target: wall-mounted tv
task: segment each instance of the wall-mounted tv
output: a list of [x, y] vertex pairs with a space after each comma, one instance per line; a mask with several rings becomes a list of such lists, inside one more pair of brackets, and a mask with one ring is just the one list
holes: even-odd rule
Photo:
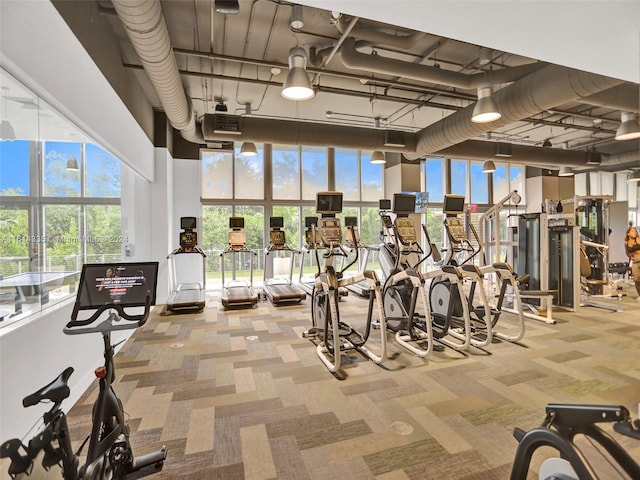
[[156, 291], [158, 268], [158, 262], [138, 262], [134, 263], [92, 264], [83, 264], [76, 301], [76, 308], [80, 310], [85, 309], [96, 309], [106, 304], [112, 303], [125, 307], [137, 307], [144, 306], [147, 296], [151, 297], [151, 306], [156, 303]]
[[464, 209], [465, 197], [462, 195], [445, 194], [444, 198], [443, 209], [443, 213], [447, 215], [456, 215], [464, 213]]
[[230, 217], [229, 222], [229, 228], [234, 229], [232, 230], [243, 229], [244, 227], [244, 217]]
[[334, 215], [342, 212], [342, 204], [343, 196], [342, 192], [318, 192], [316, 198], [316, 213], [323, 215]]
[[401, 193], [397, 193], [393, 195], [393, 213], [404, 216], [415, 213], [416, 197], [412, 194]]
[[279, 229], [284, 228], [284, 218], [282, 217], [270, 217], [269, 224], [270, 222], [270, 228], [273, 229]]

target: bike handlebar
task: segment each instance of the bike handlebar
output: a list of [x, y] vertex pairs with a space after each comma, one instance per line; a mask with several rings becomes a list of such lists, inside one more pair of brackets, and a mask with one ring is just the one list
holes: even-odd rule
[[[147, 294], [143, 314], [133, 315], [126, 313], [122, 305], [111, 303], [106, 304], [98, 308], [89, 318], [82, 320], [76, 320], [79, 308], [77, 303], [75, 304], [72, 315], [72, 320], [63, 328], [63, 332], [70, 335], [88, 333], [93, 333], [120, 330], [125, 330], [138, 328], [144, 325], [149, 317], [151, 302], [151, 296]], [[109, 319], [93, 327], [87, 328], [78, 328], [88, 326], [95, 322], [106, 310], [115, 310], [118, 315], [114, 318], [115, 314], [110, 315]], [[123, 319], [132, 322], [138, 322], [134, 324], [125, 324], [113, 325], [112, 320], [117, 321]]]

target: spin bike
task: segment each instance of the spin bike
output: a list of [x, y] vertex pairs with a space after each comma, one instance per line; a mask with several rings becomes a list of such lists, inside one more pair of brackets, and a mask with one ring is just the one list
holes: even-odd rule
[[578, 434], [588, 438], [594, 446], [601, 447], [608, 456], [604, 457], [606, 464], [614, 469], [622, 477], [621, 472], [625, 472], [628, 477], [634, 479], [640, 478], [640, 466], [615, 439], [596, 424], [601, 423], [613, 423], [613, 430], [619, 434], [640, 440], [640, 419], [631, 420], [629, 410], [623, 406], [565, 404], [548, 404], [546, 408], [546, 416], [541, 426], [526, 432], [518, 427], [514, 431], [514, 436], [519, 442], [510, 476], [510, 480], [526, 480], [532, 456], [539, 447], [550, 447], [556, 450], [561, 456], [546, 459], [542, 464], [539, 471], [539, 480], [559, 479], [564, 480], [596, 480], [604, 477], [598, 476], [593, 459], [591, 463], [573, 440]]
[[[337, 271], [334, 265], [336, 257], [346, 258], [349, 254], [342, 245], [342, 234], [340, 220], [334, 215], [341, 212], [342, 194], [334, 192], [317, 193], [317, 210], [322, 216], [318, 221], [318, 231], [316, 235], [316, 227], [312, 226], [313, 238], [318, 238], [320, 242], [313, 245], [318, 269], [315, 278], [311, 301], [312, 327], [303, 333], [304, 338], [318, 338], [316, 353], [328, 370], [335, 374], [340, 370], [342, 353], [352, 350], [356, 350], [379, 365], [385, 361], [387, 353], [386, 342], [386, 323], [384, 315], [380, 283], [375, 272], [370, 270], [347, 277], [342, 274], [358, 261], [357, 249], [354, 259]], [[372, 293], [369, 297], [367, 318], [364, 332], [359, 331], [349, 324], [341, 320], [339, 308], [339, 289], [366, 280]], [[371, 331], [374, 306], [377, 306], [378, 316], [380, 324], [380, 353], [376, 354], [365, 345]], [[323, 249], [324, 270], [321, 269], [320, 249]], [[351, 232], [353, 239], [355, 234]]]
[[[6, 441], [0, 446], [0, 458], [10, 458], [9, 476], [14, 479], [21, 474], [30, 474], [36, 457], [43, 450], [42, 466], [47, 470], [56, 465], [61, 467], [63, 480], [90, 480], [125, 479], [127, 475], [153, 465], [157, 471], [162, 468], [168, 452], [164, 445], [160, 450], [138, 457], [134, 456], [129, 437], [129, 430], [121, 400], [117, 397], [112, 385], [115, 379], [114, 350], [111, 340], [111, 331], [135, 329], [145, 324], [150, 312], [151, 296], [146, 296], [144, 313], [137, 315], [128, 315], [121, 305], [111, 303], [101, 306], [86, 320], [77, 320], [78, 302], [74, 307], [72, 319], [63, 330], [65, 334], [73, 335], [91, 333], [101, 333], [104, 345], [104, 365], [94, 370], [99, 382], [99, 392], [92, 411], [92, 431], [75, 453], [72, 449], [71, 439], [66, 415], [60, 405], [71, 393], [67, 382], [75, 369], [68, 367], [50, 383], [23, 399], [23, 406], [27, 407], [42, 403], [53, 403], [52, 408], [43, 415], [44, 428], [25, 445], [17, 438]], [[88, 440], [89, 445], [84, 465], [79, 468], [80, 454]], [[96, 323], [105, 311], [109, 311], [107, 318], [100, 323]]]

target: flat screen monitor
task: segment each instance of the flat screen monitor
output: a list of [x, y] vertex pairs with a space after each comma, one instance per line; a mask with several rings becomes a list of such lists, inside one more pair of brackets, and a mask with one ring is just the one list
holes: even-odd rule
[[309, 229], [314, 225], [316, 225], [317, 227], [318, 218], [314, 216], [307, 216], [309, 217], [305, 217], [305, 229]]
[[316, 210], [317, 214], [334, 215], [342, 212], [342, 204], [343, 194], [340, 192], [323, 192], [321, 193], [317, 193], [316, 202]]
[[181, 217], [181, 229], [184, 230], [192, 230], [196, 229], [196, 217]]
[[397, 193], [393, 197], [393, 212], [397, 215], [407, 215], [415, 213], [416, 199], [415, 194]]
[[229, 228], [234, 229], [243, 229], [244, 227], [244, 217], [230, 217], [229, 222]]
[[380, 199], [379, 202], [379, 210], [384, 211], [390, 211], [391, 209], [391, 200], [389, 199]]
[[270, 228], [273, 229], [279, 229], [284, 228], [284, 221], [283, 217], [270, 217]]
[[151, 296], [151, 305], [155, 305], [158, 268], [158, 262], [137, 262], [135, 263], [94, 264], [85, 264], [82, 269], [76, 301], [77, 310], [96, 309], [106, 304], [112, 303], [125, 307], [144, 307], [147, 295]]
[[356, 216], [346, 216], [348, 217], [344, 217], [344, 223], [345, 227], [357, 227], [358, 225], [358, 220]]
[[415, 213], [427, 213], [428, 202], [429, 198], [429, 192], [415, 192], [407, 191], [401, 193], [405, 194], [409, 194], [414, 195], [416, 199], [415, 206]]
[[445, 194], [444, 198], [443, 209], [443, 213], [447, 215], [456, 215], [464, 213], [464, 209], [465, 197], [462, 195]]

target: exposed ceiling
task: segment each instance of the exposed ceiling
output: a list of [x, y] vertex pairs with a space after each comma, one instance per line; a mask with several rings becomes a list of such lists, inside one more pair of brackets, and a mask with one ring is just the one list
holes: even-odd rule
[[[99, 11], [108, 21], [120, 45], [122, 63], [134, 73], [154, 107], [165, 111], [174, 128], [182, 131], [184, 137], [197, 143], [230, 140], [243, 140], [353, 146], [402, 152], [410, 159], [439, 154], [478, 159], [490, 157], [496, 141], [513, 143], [513, 161], [536, 165], [590, 168], [584, 164], [587, 150], [593, 149], [602, 154], [602, 169], [619, 170], [640, 167], [639, 140], [614, 141], [622, 111], [640, 112], [638, 84], [549, 64], [515, 54], [304, 5], [295, 5], [280, 0], [240, 0], [238, 14], [217, 12], [215, 0], [170, 1], [144, 0], [132, 7], [132, 1], [98, 1]], [[298, 45], [307, 51], [307, 72], [316, 92], [313, 99], [293, 102], [281, 96], [282, 84], [288, 70], [289, 50]], [[468, 120], [478, 95], [477, 87], [489, 85], [493, 87], [493, 94], [504, 117], [490, 124], [473, 124]], [[202, 120], [220, 110], [223, 103], [229, 114], [242, 116], [242, 135], [205, 133], [206, 141], [202, 136]], [[405, 146], [383, 147], [385, 130], [405, 131]], [[303, 23], [291, 25], [292, 16]]]

